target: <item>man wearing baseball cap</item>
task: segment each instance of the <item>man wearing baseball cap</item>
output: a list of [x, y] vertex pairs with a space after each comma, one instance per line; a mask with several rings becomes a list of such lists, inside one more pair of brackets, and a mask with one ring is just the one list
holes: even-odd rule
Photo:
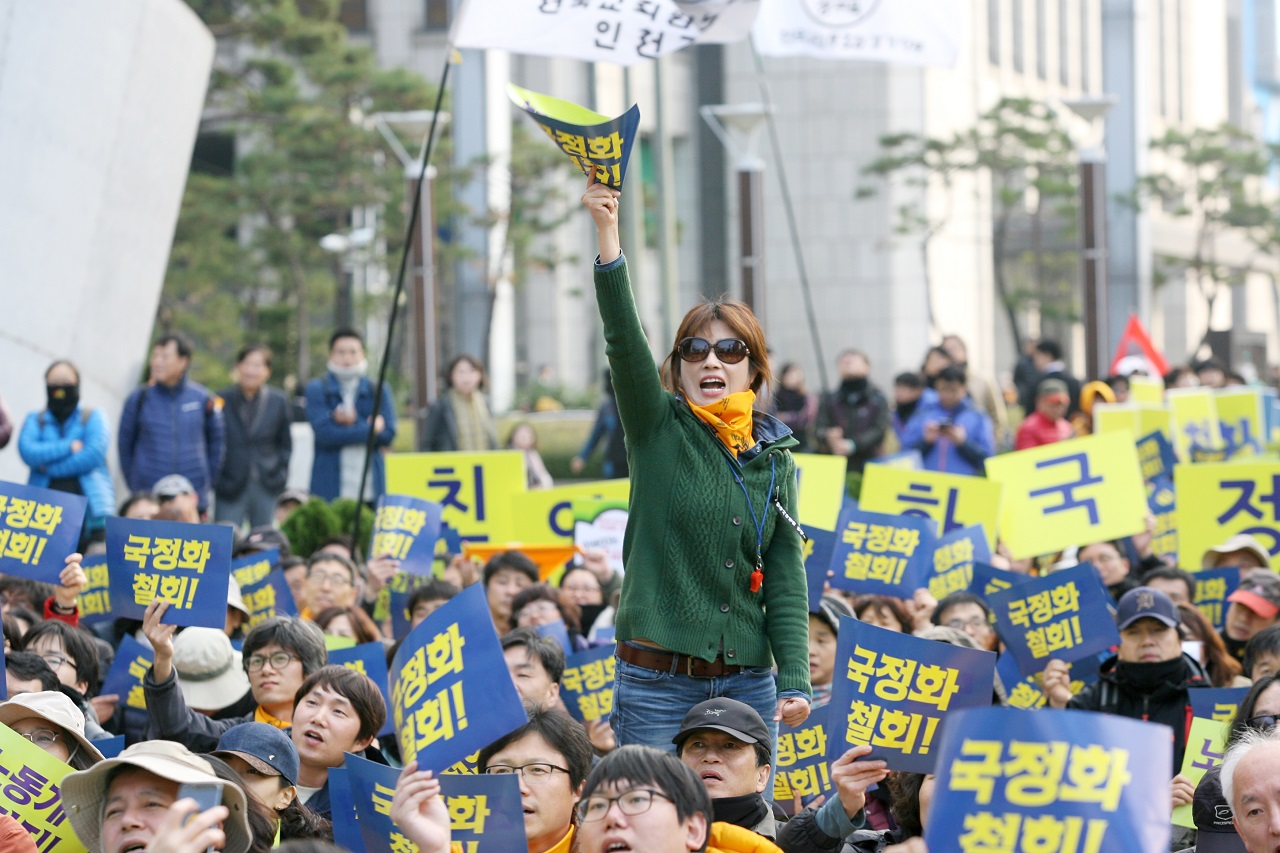
[[1035, 407], [1018, 428], [1015, 441], [1015, 450], [1022, 450], [1059, 442], [1072, 437], [1072, 427], [1066, 417], [1071, 401], [1067, 385], [1063, 380], [1050, 378], [1044, 380], [1037, 386]]
[[1205, 774], [1196, 788], [1192, 805], [1192, 818], [1197, 830], [1195, 853], [1247, 853], [1246, 847], [1233, 822], [1231, 806], [1223, 794], [1219, 768], [1214, 768]]
[[1247, 642], [1260, 631], [1280, 621], [1280, 577], [1268, 568], [1255, 568], [1244, 573], [1239, 586], [1228, 598], [1229, 605], [1225, 616], [1222, 637], [1229, 652], [1238, 660], [1242, 660]]
[[763, 794], [770, 780], [772, 744], [767, 726], [757, 712], [748, 704], [727, 698], [714, 698], [695, 705], [686, 715], [673, 741], [681, 761], [699, 776], [712, 798], [713, 820], [735, 825], [777, 842], [780, 847], [792, 853], [835, 849], [840, 840], [862, 826], [866, 787], [887, 777], [887, 769], [882, 761], [859, 761], [872, 750], [866, 746], [852, 748], [831, 765], [831, 777], [838, 793], [815, 811], [807, 810], [788, 823], [780, 824], [769, 800]]
[[[251, 843], [244, 791], [218, 777], [209, 762], [179, 744], [167, 741], [146, 741], [127, 748], [116, 758], [100, 762], [88, 770], [68, 774], [61, 783], [62, 802], [75, 833], [90, 853], [110, 853], [135, 847], [171, 851], [215, 849], [225, 853], [247, 853]], [[221, 793], [221, 804], [198, 814], [198, 805], [189, 798], [179, 799], [180, 786], [193, 784], [217, 786]]]

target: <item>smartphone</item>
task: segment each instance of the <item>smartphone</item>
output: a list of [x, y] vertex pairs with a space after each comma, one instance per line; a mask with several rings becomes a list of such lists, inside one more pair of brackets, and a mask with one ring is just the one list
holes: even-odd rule
[[[178, 793], [178, 799], [191, 798], [197, 803], [198, 808], [195, 814], [199, 814], [221, 804], [222, 796], [222, 786], [215, 783], [195, 783], [180, 785]], [[206, 853], [215, 853], [214, 848], [210, 847]], [[195, 816], [193, 813], [188, 819]]]

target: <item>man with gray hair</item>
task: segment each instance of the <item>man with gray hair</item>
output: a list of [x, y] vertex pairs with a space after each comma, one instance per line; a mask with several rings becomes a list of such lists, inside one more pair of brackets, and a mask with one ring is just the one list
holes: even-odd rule
[[1262, 731], [1249, 729], [1228, 749], [1221, 768], [1221, 781], [1224, 797], [1231, 808], [1235, 826], [1250, 853], [1269, 853], [1280, 847], [1280, 732], [1273, 728]]

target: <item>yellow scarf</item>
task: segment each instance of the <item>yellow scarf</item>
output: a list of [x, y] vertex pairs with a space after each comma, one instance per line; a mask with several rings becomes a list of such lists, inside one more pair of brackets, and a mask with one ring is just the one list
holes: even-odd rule
[[280, 729], [287, 729], [291, 727], [292, 723], [281, 720], [272, 715], [261, 706], [258, 706], [255, 712], [254, 719], [257, 722], [266, 723]]
[[755, 399], [755, 393], [749, 390], [731, 394], [707, 406], [703, 407], [689, 403], [690, 408], [695, 415], [712, 428], [720, 439], [736, 458], [739, 453], [752, 447], [754, 443], [752, 433], [752, 409]]

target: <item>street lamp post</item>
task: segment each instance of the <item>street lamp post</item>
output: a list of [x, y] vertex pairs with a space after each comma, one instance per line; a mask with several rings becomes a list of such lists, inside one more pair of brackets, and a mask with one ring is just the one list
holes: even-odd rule
[[742, 104], [738, 105], [703, 105], [699, 112], [735, 161], [739, 207], [739, 250], [742, 299], [763, 322], [765, 307], [763, 182], [765, 162], [758, 154], [760, 132], [773, 108], [762, 104]]
[[1092, 139], [1079, 147], [1081, 251], [1083, 270], [1083, 308], [1086, 348], [1086, 375], [1091, 379], [1101, 378], [1109, 366], [1107, 243], [1106, 155], [1100, 137], [1100, 121], [1117, 102], [1116, 95], [1102, 95], [1063, 101], [1065, 106], [1090, 125]]
[[[414, 368], [414, 410], [416, 429], [416, 450], [425, 450], [427, 408], [439, 394], [440, 352], [438, 326], [437, 293], [434, 271], [433, 213], [431, 191], [436, 169], [429, 165], [421, 187], [418, 180], [425, 151], [420, 151], [417, 157], [412, 156], [399, 140], [396, 131], [424, 139], [434, 116], [432, 110], [405, 112], [387, 112], [374, 114], [371, 119], [403, 166], [406, 183], [406, 198], [410, 204], [414, 193], [420, 193], [420, 214], [417, 228], [413, 233], [411, 246], [415, 285], [412, 291], [413, 333], [410, 339]], [[450, 115], [441, 112], [439, 119], [442, 123], [448, 121]]]

